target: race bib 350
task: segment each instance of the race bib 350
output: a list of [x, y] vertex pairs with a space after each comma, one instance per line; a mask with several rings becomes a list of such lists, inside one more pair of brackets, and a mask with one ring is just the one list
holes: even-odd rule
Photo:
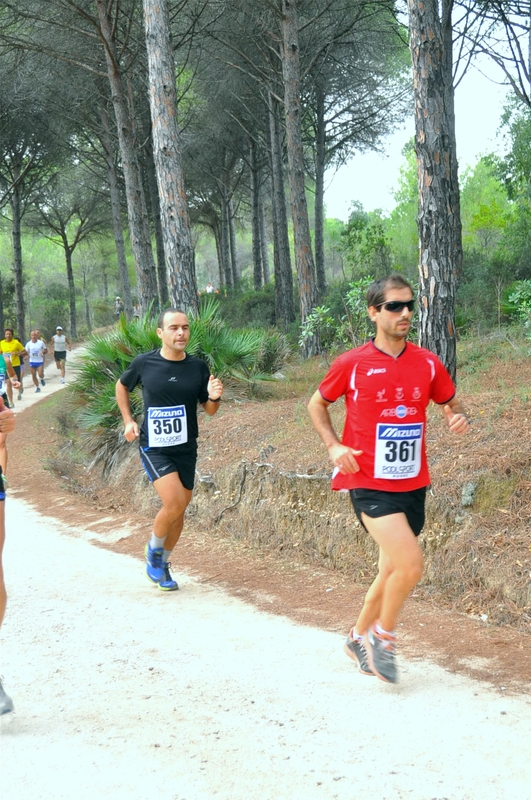
[[180, 445], [188, 442], [187, 419], [185, 405], [171, 407], [152, 407], [148, 408], [147, 424], [148, 430], [148, 443], [149, 447], [162, 447]]

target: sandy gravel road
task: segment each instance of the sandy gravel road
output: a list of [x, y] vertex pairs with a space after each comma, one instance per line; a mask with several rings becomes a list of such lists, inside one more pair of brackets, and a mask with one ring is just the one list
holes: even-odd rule
[[112, 800], [324, 800], [369, 797], [378, 800], [470, 800], [531, 799], [531, 696], [507, 696], [487, 685], [447, 673], [432, 663], [401, 662], [401, 683], [395, 687], [358, 674], [342, 651], [342, 639], [331, 633], [307, 627], [262, 612], [201, 581], [180, 575], [181, 591], [166, 596], [146, 581], [140, 561], [94, 546], [88, 530], [69, 528], [32, 510], [30, 503], [8, 496], [6, 562], [9, 604], [0, 644], [0, 668], [17, 710], [0, 719], [0, 797], [4, 800], [92, 800], [97, 797]]

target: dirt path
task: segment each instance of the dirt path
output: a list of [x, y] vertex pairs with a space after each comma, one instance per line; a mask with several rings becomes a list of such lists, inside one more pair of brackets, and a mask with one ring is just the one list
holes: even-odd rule
[[530, 697], [501, 695], [486, 685], [448, 673], [433, 664], [402, 661], [402, 682], [396, 688], [358, 674], [341, 649], [341, 637], [262, 612], [224, 592], [184, 576], [180, 592], [167, 596], [147, 584], [140, 561], [98, 548], [80, 538], [84, 533], [36, 513], [19, 500], [8, 501], [6, 564], [10, 602], [3, 633], [2, 668], [16, 704], [16, 713], [1, 720], [0, 772], [3, 797], [10, 800], [80, 798], [206, 800], [349, 798], [357, 794], [353, 785], [371, 786], [370, 797], [466, 800], [470, 798], [531, 797], [529, 760], [523, 755], [531, 750]]

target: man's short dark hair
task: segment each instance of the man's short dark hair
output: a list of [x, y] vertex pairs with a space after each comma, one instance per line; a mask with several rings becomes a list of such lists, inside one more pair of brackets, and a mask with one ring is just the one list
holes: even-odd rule
[[169, 307], [161, 312], [158, 319], [157, 327], [163, 330], [164, 319], [167, 314], [171, 314], [178, 313], [183, 314], [187, 316], [185, 312], [181, 309], [173, 307]]
[[8, 332], [8, 331], [12, 333], [14, 336], [14, 331], [13, 329], [8, 327], [4, 329], [4, 334]]
[[386, 292], [390, 289], [400, 289], [409, 288], [414, 295], [413, 286], [399, 273], [392, 273], [375, 280], [369, 287], [366, 294], [367, 307], [376, 307], [382, 305], [385, 301]]

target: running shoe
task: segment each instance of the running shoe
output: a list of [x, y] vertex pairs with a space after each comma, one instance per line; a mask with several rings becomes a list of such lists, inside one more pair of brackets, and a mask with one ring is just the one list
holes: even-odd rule
[[45, 379], [40, 379], [41, 384], [43, 387], [47, 384], [46, 383]]
[[354, 660], [358, 667], [359, 672], [364, 675], [375, 676], [369, 665], [366, 651], [363, 643], [352, 639], [350, 633], [349, 634], [345, 642], [344, 649], [347, 655]]
[[18, 401], [21, 401], [22, 399], [22, 391], [19, 391], [17, 398]]
[[176, 581], [172, 578], [170, 571], [170, 563], [168, 562], [163, 564], [164, 574], [163, 579], [158, 582], [158, 586], [160, 590], [165, 591], [174, 591], [179, 589], [178, 585]]
[[6, 693], [4, 689], [0, 679], [0, 715], [6, 714], [12, 712], [14, 709], [13, 701]]
[[148, 542], [145, 549], [146, 565], [146, 572], [148, 579], [157, 584], [164, 579], [165, 575], [164, 565], [162, 560], [163, 556], [163, 548], [152, 549]]
[[368, 659], [369, 666], [378, 678], [385, 682], [394, 683], [398, 683], [398, 674], [395, 661], [395, 637], [377, 633], [372, 625], [364, 637], [364, 644]]
[[65, 379], [63, 378], [61, 378], [61, 384], [65, 384]]
[[35, 393], [39, 393], [41, 392], [41, 388], [39, 387], [38, 386], [35, 390]]

